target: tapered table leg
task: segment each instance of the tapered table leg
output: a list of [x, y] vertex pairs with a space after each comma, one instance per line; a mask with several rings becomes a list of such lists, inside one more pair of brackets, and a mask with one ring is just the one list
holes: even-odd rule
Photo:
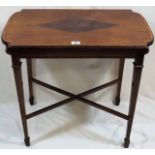
[[26, 117], [26, 113], [24, 99], [23, 84], [22, 80], [21, 65], [20, 59], [15, 57], [12, 57], [12, 65], [14, 73], [15, 80], [17, 93], [19, 106], [20, 112], [22, 123], [24, 134], [25, 139], [24, 140], [26, 146], [30, 146], [30, 139], [28, 135], [27, 122]]
[[34, 101], [33, 90], [33, 84], [31, 78], [32, 80], [32, 60], [30, 59], [26, 59], [27, 65], [27, 70], [28, 78], [29, 92], [29, 99], [30, 105], [34, 105]]
[[137, 98], [139, 87], [141, 76], [143, 65], [143, 60], [144, 56], [142, 55], [139, 56], [135, 58], [134, 67], [133, 76], [132, 87], [130, 101], [129, 112], [128, 116], [129, 114], [129, 121], [128, 119], [127, 125], [126, 136], [124, 142], [124, 147], [127, 148], [128, 148], [128, 147], [130, 143], [130, 137], [133, 121], [136, 105]]
[[119, 66], [118, 77], [119, 81], [117, 85], [117, 89], [116, 96], [114, 102], [114, 104], [118, 106], [120, 103], [120, 97], [121, 89], [122, 81], [124, 66], [125, 58], [121, 58], [119, 62]]

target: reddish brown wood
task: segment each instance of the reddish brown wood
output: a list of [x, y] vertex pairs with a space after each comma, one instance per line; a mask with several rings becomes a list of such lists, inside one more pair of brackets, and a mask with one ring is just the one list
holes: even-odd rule
[[74, 100], [78, 100], [95, 107], [108, 112], [112, 114], [127, 120], [128, 118], [128, 116], [124, 114], [111, 109], [106, 107], [102, 105], [100, 105], [94, 102], [87, 99], [83, 98], [84, 96], [88, 95], [105, 88], [115, 84], [119, 82], [119, 80], [117, 79], [102, 85], [97, 87], [84, 92], [77, 95], [75, 95], [69, 92], [64, 90], [48, 84], [39, 80], [32, 78], [32, 81], [35, 83], [40, 85], [57, 92], [70, 97], [70, 98], [63, 101], [61, 101], [55, 104], [44, 108], [32, 113], [27, 115], [27, 118], [30, 118], [45, 112], [55, 108], [59, 106], [67, 103]]
[[[153, 42], [153, 35], [146, 21], [141, 15], [130, 10], [23, 10], [11, 16], [2, 34], [2, 40], [6, 47], [6, 52], [12, 56], [13, 66], [16, 84], [20, 110], [22, 121], [25, 138], [25, 143], [27, 146], [30, 144], [29, 139], [26, 120], [32, 117], [65, 104], [76, 99], [90, 105], [128, 120], [127, 130], [124, 145], [124, 147], [128, 147], [130, 142], [130, 137], [131, 131], [135, 110], [141, 74], [144, 55], [149, 52], [149, 47]], [[75, 95], [64, 90], [51, 86], [40, 81], [36, 81], [32, 76], [32, 70], [31, 59], [34, 58], [120, 58], [119, 75], [118, 79], [113, 83], [118, 83], [117, 92], [117, 96], [119, 99], [120, 95], [124, 63], [125, 58], [131, 58], [135, 59], [135, 62], [133, 76], [133, 82], [130, 103], [129, 114], [125, 115], [121, 113], [86, 99], [82, 97], [84, 96], [104, 88], [112, 84], [103, 85], [79, 94]], [[29, 114], [26, 114], [24, 103], [24, 97], [21, 73], [20, 58], [26, 58], [27, 60], [29, 87], [30, 97], [33, 97], [32, 81], [61, 93], [69, 96], [70, 98], [62, 101]]]
[[26, 59], [27, 67], [28, 80], [29, 90], [29, 99], [30, 105], [34, 105], [34, 101], [33, 90], [33, 84], [31, 78], [32, 80], [32, 60], [30, 59]]
[[120, 58], [119, 65], [118, 77], [119, 81], [117, 87], [117, 92], [116, 97], [114, 103], [115, 105], [119, 105], [120, 103], [120, 98], [121, 88], [123, 75], [124, 65], [125, 60], [123, 57], [121, 60]]
[[[96, 87], [91, 89], [79, 94], [79, 96], [85, 96], [95, 92], [103, 89], [113, 85], [119, 82], [119, 80], [117, 79], [114, 80], [109, 82]], [[37, 84], [47, 88], [55, 91], [64, 95], [71, 96], [72, 96], [69, 92], [65, 91], [64, 93], [64, 90], [61, 89], [54, 86], [53, 86], [41, 81], [34, 78], [32, 78], [32, 81]]]
[[14, 56], [12, 56], [12, 65], [14, 73], [14, 75], [15, 79], [18, 98], [19, 108], [22, 122], [25, 139], [24, 140], [26, 146], [30, 146], [30, 139], [28, 135], [27, 123], [26, 118], [26, 114], [25, 105], [24, 98], [23, 85], [22, 78], [21, 67], [21, 63], [19, 59], [20, 58], [18, 58]]
[[70, 46], [70, 47], [28, 47], [8, 47], [6, 51], [8, 52], [6, 53], [13, 53], [19, 57], [22, 58], [133, 58], [138, 54], [144, 53], [143, 54], [149, 53], [148, 52], [148, 47], [137, 47], [133, 48], [127, 47], [104, 47], [92, 47], [82, 46], [74, 47]]
[[137, 98], [139, 89], [140, 82], [142, 70], [143, 69], [143, 65], [144, 55], [140, 55], [135, 58], [134, 67], [133, 74], [132, 87], [130, 101], [129, 114], [128, 112], [129, 118], [127, 126], [126, 136], [124, 142], [124, 147], [127, 148], [128, 148], [128, 147], [130, 143], [130, 137], [133, 121], [136, 105]]
[[[81, 42], [80, 46], [90, 46], [113, 47], [145, 47], [151, 43], [153, 39], [153, 36], [145, 20], [141, 15], [130, 10], [24, 10], [14, 14], [10, 19], [3, 33], [2, 39], [6, 44], [7, 46], [16, 47], [18, 46], [23, 47], [23, 46], [30, 47], [49, 47], [54, 46], [58, 47], [63, 46], [76, 46], [71, 44], [71, 42], [78, 40]], [[43, 26], [44, 25], [60, 23], [65, 22], [63, 21], [68, 21], [69, 25], [77, 25], [85, 27], [86, 31], [82, 31], [82, 30], [77, 33], [72, 31], [72, 27], [70, 26], [68, 31], [64, 30], [58, 28], [58, 26], [53, 27]], [[106, 27], [104, 26], [99, 28], [93, 29], [96, 21], [102, 24], [106, 23], [112, 25]], [[61, 27], [65, 28], [65, 24]], [[76, 24], [73, 23], [77, 20]], [[75, 28], [78, 29], [78, 27]]]

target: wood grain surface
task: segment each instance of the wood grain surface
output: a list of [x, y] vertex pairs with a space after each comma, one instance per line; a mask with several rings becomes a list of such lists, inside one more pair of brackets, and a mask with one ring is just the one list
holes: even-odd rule
[[141, 15], [130, 10], [23, 10], [18, 12], [11, 16], [3, 32], [2, 41], [9, 47], [34, 47], [73, 46], [91, 46], [114, 47], [146, 47], [153, 42], [153, 35], [146, 21]]

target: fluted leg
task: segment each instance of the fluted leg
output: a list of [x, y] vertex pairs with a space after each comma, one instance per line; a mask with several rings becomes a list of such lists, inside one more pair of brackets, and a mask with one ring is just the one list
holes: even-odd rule
[[124, 147], [127, 148], [128, 148], [128, 147], [130, 143], [130, 137], [133, 121], [136, 105], [136, 104], [138, 93], [140, 82], [141, 76], [143, 65], [143, 60], [144, 56], [142, 55], [140, 56], [135, 58], [134, 67], [133, 75], [132, 86], [130, 101], [129, 112], [129, 119], [127, 123], [127, 125], [126, 136], [124, 142]]
[[24, 99], [23, 84], [22, 80], [21, 65], [20, 59], [16, 57], [12, 57], [12, 65], [14, 73], [14, 75], [16, 86], [17, 93], [18, 99], [18, 101], [20, 112], [22, 123], [24, 134], [24, 138], [25, 136], [24, 141], [26, 146], [30, 146], [30, 139], [28, 135], [27, 123], [26, 116], [25, 104]]
[[114, 104], [118, 106], [120, 103], [120, 97], [122, 82], [123, 74], [124, 66], [125, 58], [121, 58], [119, 64], [119, 70], [118, 75], [119, 81], [117, 85], [117, 90], [115, 99]]
[[34, 105], [34, 101], [33, 90], [33, 84], [31, 78], [32, 80], [32, 60], [30, 59], [26, 59], [27, 65], [27, 70], [28, 78], [29, 92], [29, 99], [30, 105]]

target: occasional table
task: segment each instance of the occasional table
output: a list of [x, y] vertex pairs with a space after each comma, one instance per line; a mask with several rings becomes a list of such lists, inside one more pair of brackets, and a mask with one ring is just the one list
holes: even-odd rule
[[[14, 74], [16, 85], [19, 106], [23, 128], [24, 134], [24, 141], [26, 146], [30, 146], [30, 139], [28, 134], [27, 119], [29, 119], [40, 114], [66, 104], [72, 101], [77, 100], [127, 120], [127, 126], [126, 135], [124, 141], [124, 147], [127, 148], [130, 142], [130, 136], [132, 127], [136, 104], [140, 81], [143, 65], [144, 55], [149, 52], [149, 47], [153, 42], [153, 35], [145, 19], [139, 14], [130, 10], [41, 10], [23, 10], [12, 15], [5, 28], [2, 35], [2, 40], [6, 47], [6, 52], [11, 55]], [[79, 94], [75, 94], [48, 84], [33, 77], [32, 74], [32, 59], [36, 59], [39, 58], [80, 58], [78, 59], [87, 58], [114, 58], [119, 59], [119, 63], [118, 78], [114, 80], [81, 93]], [[122, 80], [125, 59], [134, 59], [133, 75], [129, 111], [127, 115], [94, 102], [83, 97], [112, 85], [116, 84], [117, 90], [115, 100], [115, 105], [119, 105]], [[33, 86], [32, 84], [35, 83], [62, 94], [68, 96], [68, 98], [49, 106], [28, 114], [26, 113], [25, 106], [23, 86], [21, 70], [21, 59], [26, 59], [27, 63], [29, 90], [30, 99], [29, 97], [30, 105], [34, 105]]]

